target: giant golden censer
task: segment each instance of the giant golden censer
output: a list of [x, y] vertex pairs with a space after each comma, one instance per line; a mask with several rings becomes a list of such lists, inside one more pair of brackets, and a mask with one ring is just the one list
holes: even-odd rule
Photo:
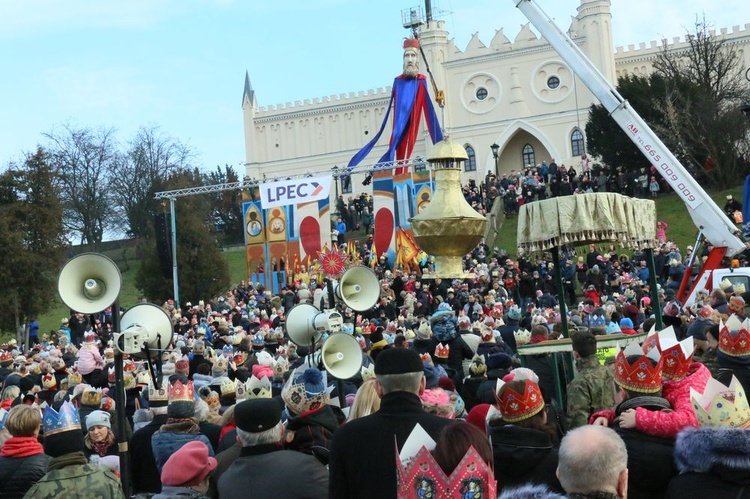
[[463, 146], [453, 142], [446, 136], [444, 140], [434, 145], [428, 156], [427, 160], [435, 171], [436, 188], [428, 207], [410, 220], [414, 236], [421, 249], [435, 257], [435, 273], [425, 274], [422, 278], [437, 278], [448, 279], [472, 277], [463, 271], [462, 257], [473, 250], [483, 239], [487, 219], [472, 208], [463, 196], [461, 182], [461, 173], [464, 161], [469, 158]]

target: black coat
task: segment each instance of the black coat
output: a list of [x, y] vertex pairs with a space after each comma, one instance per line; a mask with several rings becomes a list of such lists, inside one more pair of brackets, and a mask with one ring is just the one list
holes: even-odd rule
[[0, 496], [4, 499], [21, 499], [29, 489], [47, 473], [48, 462], [52, 458], [42, 453], [31, 456], [22, 458], [6, 457], [0, 457]]
[[634, 430], [624, 429], [614, 426], [615, 430], [624, 441], [627, 449], [629, 474], [628, 483], [628, 496], [641, 499], [651, 499], [664, 498], [669, 482], [677, 473], [673, 458], [674, 441], [645, 434]]
[[297, 451], [284, 450], [280, 443], [241, 448], [239, 456], [220, 477], [218, 483], [218, 490], [220, 499], [287, 498], [299, 498], [322, 499], [326, 498], [328, 489], [328, 476], [325, 466], [314, 457]]
[[152, 421], [148, 424], [134, 433], [130, 442], [131, 462], [133, 489], [134, 493], [157, 493], [161, 492], [161, 482], [154, 455], [152, 450], [151, 439], [153, 435], [161, 426], [167, 422], [167, 415], [156, 415]]
[[674, 453], [675, 461], [681, 474], [671, 479], [666, 497], [685, 499], [699, 498], [726, 499], [750, 499], [750, 462], [747, 458], [750, 453], [750, 434], [746, 429], [701, 427], [684, 429], [677, 437]]
[[436, 441], [441, 428], [452, 424], [451, 420], [443, 418], [424, 412], [419, 397], [412, 393], [400, 391], [387, 394], [381, 399], [381, 407], [376, 413], [347, 423], [338, 430], [334, 436], [329, 464], [330, 482], [330, 491], [329, 498], [387, 499], [396, 497], [396, 442], [400, 449], [417, 423]]
[[498, 482], [498, 492], [503, 489], [528, 483], [546, 484], [554, 490], [562, 493], [563, 489], [556, 476], [559, 447], [548, 434], [540, 430], [510, 425], [489, 427], [488, 432], [493, 448], [495, 476]]

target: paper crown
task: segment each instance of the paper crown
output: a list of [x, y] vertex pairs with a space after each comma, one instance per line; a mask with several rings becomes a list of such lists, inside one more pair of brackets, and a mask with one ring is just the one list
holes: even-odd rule
[[214, 359], [212, 368], [213, 370], [222, 371], [226, 371], [228, 368], [228, 359], [222, 355], [223, 356], [218, 356]]
[[142, 371], [136, 375], [136, 384], [140, 386], [145, 386], [149, 385], [151, 381], [151, 377], [149, 372], [147, 371]]
[[158, 389], [152, 384], [149, 384], [148, 389], [148, 396], [149, 406], [154, 407], [163, 407], [167, 405], [169, 398], [168, 389], [163, 385]]
[[219, 388], [222, 396], [227, 396], [232, 395], [236, 393], [237, 382], [232, 380], [228, 378], [224, 378], [220, 384]]
[[189, 361], [187, 357], [183, 357], [175, 362], [175, 369], [177, 370], [184, 371], [188, 371], [189, 369]]
[[363, 382], [367, 380], [375, 377], [374, 367], [374, 363], [370, 363], [370, 364], [366, 366], [364, 364], [361, 368], [360, 372], [362, 379]]
[[732, 287], [732, 283], [726, 278], [724, 278], [721, 282], [720, 280], [719, 286], [721, 290], [725, 291], [729, 288]]
[[234, 354], [233, 359], [234, 363], [238, 366], [242, 365], [246, 362], [247, 358], [247, 352], [241, 351], [239, 351]]
[[[659, 349], [659, 332], [655, 328], [654, 324], [649, 331], [644, 341], [641, 346], [643, 354], [646, 354], [650, 351], [655, 348]], [[674, 333], [672, 326], [670, 326], [662, 331], [670, 330]]]
[[279, 379], [283, 379], [284, 375], [289, 369], [289, 361], [283, 357], [279, 357], [273, 361], [272, 366], [275, 378]]
[[0, 362], [6, 362], [11, 361], [13, 360], [13, 356], [11, 352], [6, 350], [4, 350], [0, 355]]
[[663, 362], [662, 371], [662, 377], [672, 380], [680, 380], [686, 377], [692, 361], [695, 348], [692, 335], [679, 342], [671, 326], [670, 327], [658, 333], [658, 349], [661, 353], [661, 357]]
[[538, 384], [529, 379], [522, 379], [520, 376], [513, 379], [519, 381], [524, 381], [524, 392], [520, 394], [511, 389], [506, 389], [502, 396], [497, 396], [501, 389], [506, 383], [499, 379], [497, 380], [495, 394], [498, 407], [504, 421], [512, 423], [527, 419], [539, 413], [544, 407], [544, 401]]
[[449, 345], [444, 345], [443, 343], [439, 343], [436, 347], [435, 352], [435, 357], [439, 359], [446, 359], [449, 357], [450, 349]]
[[57, 382], [55, 376], [50, 374], [46, 374], [42, 376], [42, 384], [43, 388], [47, 390], [51, 390], [56, 389], [57, 385]]
[[188, 381], [185, 385], [180, 380], [176, 380], [168, 389], [168, 399], [169, 403], [178, 402], [189, 402], [193, 403], [195, 398], [194, 386], [192, 381]]
[[591, 315], [589, 319], [589, 323], [590, 327], [606, 327], [606, 318], [602, 315]]
[[420, 45], [418, 40], [414, 38], [410, 37], [404, 40], [403, 47], [404, 49], [411, 48], [419, 48]]
[[527, 330], [523, 329], [519, 329], [514, 332], [515, 341], [517, 345], [524, 345], [529, 343], [531, 336], [531, 332]]
[[407, 440], [400, 454], [397, 446], [395, 447], [397, 467], [397, 498], [402, 499], [414, 499], [431, 498], [460, 499], [480, 497], [487, 498], [497, 497], [497, 483], [492, 466], [483, 460], [473, 446], [470, 446], [466, 453], [450, 475], [446, 475], [431, 453], [435, 447], [435, 443], [418, 423]]
[[748, 318], [741, 322], [738, 317], [732, 314], [726, 323], [720, 322], [719, 345], [719, 351], [731, 357], [743, 357], [750, 356], [750, 319]]
[[276, 350], [276, 354], [281, 357], [286, 357], [288, 352], [288, 348], [287, 345], [286, 345], [281, 344]]
[[99, 407], [101, 403], [103, 393], [100, 388], [94, 388], [89, 386], [85, 389], [81, 395], [81, 405], [96, 407]]
[[244, 383], [238, 382], [236, 389], [236, 396], [238, 400], [242, 400], [264, 398], [272, 398], [272, 387], [271, 380], [266, 377], [259, 378], [252, 376]]
[[[655, 393], [660, 391], [662, 387], [662, 359], [656, 349], [652, 349], [647, 355], [644, 355], [640, 346], [636, 343], [631, 343], [624, 350], [620, 350], [616, 357], [614, 377], [617, 384], [625, 389], [634, 391], [640, 393]], [[637, 355], [640, 357], [631, 364], [627, 361], [627, 357], [633, 356]], [[653, 367], [649, 359], [654, 360], [657, 364]]]
[[76, 430], [80, 431], [81, 427], [79, 414], [76, 408], [66, 401], [61, 406], [59, 412], [50, 407], [46, 408], [43, 415], [42, 426], [45, 437], [67, 431]]
[[82, 381], [82, 377], [80, 373], [76, 372], [72, 372], [67, 376], [68, 386], [69, 388], [77, 385], [81, 383]]
[[320, 371], [321, 377], [321, 384], [326, 388], [317, 393], [307, 392], [305, 382], [294, 382], [299, 378], [309, 369], [307, 365], [302, 365], [292, 373], [282, 389], [281, 395], [282, 399], [289, 409], [298, 414], [317, 409], [321, 407], [328, 402], [330, 394], [334, 387], [328, 386], [327, 377], [327, 372], [324, 370]]
[[698, 393], [694, 388], [690, 389], [692, 406], [700, 426], [743, 428], [750, 428], [750, 409], [742, 386], [734, 375], [728, 388], [713, 378], [709, 378], [703, 394]]

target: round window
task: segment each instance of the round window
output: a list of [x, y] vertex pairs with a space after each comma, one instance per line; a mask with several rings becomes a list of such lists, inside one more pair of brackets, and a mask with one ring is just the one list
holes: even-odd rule
[[560, 79], [556, 76], [550, 76], [547, 81], [547, 84], [548, 88], [553, 89], [553, 90], [558, 88], [560, 84]]
[[480, 87], [476, 92], [476, 99], [482, 101], [486, 99], [488, 95], [488, 92], [486, 88], [482, 87]]

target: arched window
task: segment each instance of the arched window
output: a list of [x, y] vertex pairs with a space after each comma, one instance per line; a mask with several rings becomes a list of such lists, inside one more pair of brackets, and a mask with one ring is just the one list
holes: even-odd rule
[[584, 139], [583, 135], [580, 130], [575, 128], [571, 135], [571, 147], [573, 156], [582, 156], [585, 152], [584, 143]]
[[467, 153], [468, 157], [464, 164], [466, 172], [476, 171], [476, 160], [474, 148], [467, 144], [464, 147]]
[[522, 150], [522, 162], [523, 160], [522, 168], [529, 166], [534, 166], [536, 165], [534, 149], [531, 145], [527, 143]]

